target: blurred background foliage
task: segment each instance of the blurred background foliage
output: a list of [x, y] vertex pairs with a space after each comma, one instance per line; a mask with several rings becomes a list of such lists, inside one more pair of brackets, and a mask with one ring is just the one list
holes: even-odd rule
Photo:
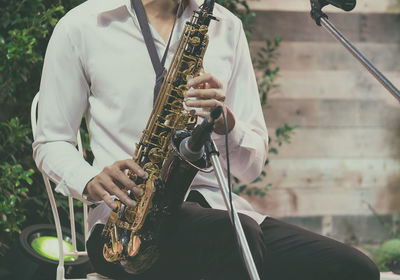
[[[48, 41], [57, 22], [67, 11], [83, 2], [82, 0], [8, 0], [0, 0], [0, 174], [0, 257], [5, 254], [23, 228], [32, 224], [53, 222], [50, 206], [40, 174], [37, 170], [32, 158], [32, 137], [30, 125], [30, 104], [39, 87], [44, 55]], [[269, 92], [276, 87], [275, 79], [280, 69], [274, 65], [278, 47], [282, 38], [277, 37], [266, 42], [266, 46], [254, 57], [255, 70], [258, 71], [260, 94], [263, 104], [267, 104], [267, 97]], [[241, 18], [247, 34], [251, 33], [251, 23], [256, 15], [248, 7], [246, 1], [232, 0], [216, 0]], [[275, 145], [279, 146], [285, 142], [289, 142], [294, 127], [285, 125], [276, 131], [277, 141]], [[68, 221], [67, 201], [56, 194], [59, 204], [60, 215], [64, 221]], [[260, 190], [249, 188], [245, 185], [236, 188], [236, 193], [244, 192], [248, 195], [264, 195], [266, 190]], [[87, 134], [84, 134], [85, 146], [89, 150]], [[271, 145], [270, 152], [277, 153], [277, 148]], [[81, 224], [81, 217], [77, 216], [78, 224]], [[262, 177], [267, 174], [263, 172]]]
[[[67, 11], [84, 1], [68, 0], [64, 1], [34, 0], [28, 1], [24, 0], [12, 1], [0, 0], [0, 140], [0, 257], [5, 254], [23, 228], [32, 224], [52, 222], [51, 210], [40, 174], [37, 170], [32, 158], [32, 137], [30, 125], [30, 104], [39, 87], [44, 55], [48, 41], [57, 22]], [[67, 217], [67, 208], [65, 199], [58, 199], [61, 203], [59, 208], [62, 216]]]

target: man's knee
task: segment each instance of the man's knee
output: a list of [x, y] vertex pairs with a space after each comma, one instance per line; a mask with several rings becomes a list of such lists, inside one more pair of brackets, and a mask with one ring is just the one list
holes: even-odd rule
[[380, 272], [378, 268], [375, 264], [375, 263], [370, 262], [372, 263], [369, 265], [367, 269], [369, 274], [367, 275], [370, 275], [370, 279], [373, 280], [379, 280], [380, 278]]
[[379, 270], [373, 261], [366, 257], [357, 261], [355, 266], [354, 267], [354, 279], [373, 280], [379, 280], [380, 278], [380, 274]]
[[349, 247], [349, 250], [347, 256], [344, 260], [346, 263], [346, 270], [344, 274], [348, 276], [348, 280], [358, 279], [369, 280], [380, 280], [380, 273], [376, 265], [371, 259], [361, 252], [354, 248]]

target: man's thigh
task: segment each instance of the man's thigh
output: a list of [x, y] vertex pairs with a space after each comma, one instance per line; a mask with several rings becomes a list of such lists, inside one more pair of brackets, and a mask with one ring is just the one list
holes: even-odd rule
[[261, 225], [264, 236], [264, 243], [266, 247], [266, 255], [264, 265], [264, 272], [267, 279], [276, 280], [296, 279], [319, 280], [352, 280], [357, 279], [370, 280], [379, 279], [379, 274], [376, 267], [370, 259], [358, 250], [329, 238], [322, 236], [272, 218], [267, 218]]

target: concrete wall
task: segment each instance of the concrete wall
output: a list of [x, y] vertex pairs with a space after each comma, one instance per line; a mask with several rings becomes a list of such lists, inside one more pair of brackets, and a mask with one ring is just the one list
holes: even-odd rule
[[[370, 223], [372, 213], [369, 204], [381, 215], [398, 212], [400, 208], [400, 107], [398, 102], [334, 39], [322, 28], [315, 25], [309, 15], [309, 1], [290, 0], [282, 1], [261, 0], [250, 2], [251, 7], [256, 9], [257, 16], [251, 46], [254, 52], [263, 44], [263, 40], [279, 35], [285, 37], [278, 62], [281, 70], [278, 80], [280, 87], [271, 94], [268, 107], [264, 111], [271, 137], [275, 129], [285, 123], [298, 126], [291, 144], [282, 147], [277, 156], [272, 155], [267, 179], [259, 185], [272, 183], [273, 187], [264, 198], [254, 197], [250, 198], [253, 205], [261, 212], [278, 217], [285, 217], [322, 233], [344, 240], [342, 233], [335, 234], [331, 223], [338, 217], [343, 217], [338, 224], [346, 217], [353, 221], [361, 219], [360, 226]], [[365, 0], [358, 3], [357, 9], [347, 14], [335, 8], [327, 9], [329, 20], [400, 89], [400, 14], [400, 1], [385, 1]], [[305, 219], [312, 216], [314, 221]]]

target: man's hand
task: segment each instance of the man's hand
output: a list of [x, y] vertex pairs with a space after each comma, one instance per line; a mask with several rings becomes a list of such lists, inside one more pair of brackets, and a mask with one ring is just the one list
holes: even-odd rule
[[[223, 109], [228, 123], [228, 132], [232, 130], [235, 124], [235, 119], [232, 112], [230, 110], [224, 103], [225, 99], [225, 93], [223, 89], [222, 83], [209, 73], [207, 73], [196, 77], [188, 81], [187, 87], [193, 89], [190, 89], [186, 92], [185, 97], [195, 97], [197, 100], [186, 100], [185, 104], [189, 107], [197, 108], [201, 108], [204, 110], [201, 112], [197, 112], [196, 115], [203, 117], [207, 116], [211, 110], [220, 105]], [[218, 134], [225, 134], [225, 129], [224, 125], [223, 116], [222, 116], [216, 120], [215, 125], [214, 131]]]
[[130, 170], [140, 177], [145, 177], [145, 171], [131, 159], [127, 159], [116, 162], [110, 166], [105, 167], [100, 173], [87, 183], [84, 193], [88, 194], [90, 198], [96, 201], [104, 200], [104, 201], [110, 208], [114, 209], [118, 207], [110, 195], [116, 195], [125, 205], [132, 207], [136, 206], [136, 202], [128, 197], [127, 191], [130, 190], [139, 195], [140, 195], [144, 192], [126, 175], [125, 170]]

